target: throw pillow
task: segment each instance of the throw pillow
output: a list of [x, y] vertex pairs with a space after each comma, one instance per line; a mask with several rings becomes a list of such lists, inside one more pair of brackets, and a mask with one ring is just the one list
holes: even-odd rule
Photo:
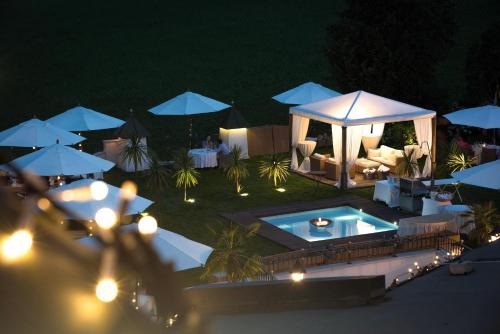
[[381, 155], [381, 150], [379, 149], [368, 149], [368, 158], [380, 157]]

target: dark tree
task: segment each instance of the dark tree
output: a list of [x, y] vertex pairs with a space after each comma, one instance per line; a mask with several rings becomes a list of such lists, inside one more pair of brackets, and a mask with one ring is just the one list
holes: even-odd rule
[[363, 90], [402, 101], [428, 107], [437, 107], [441, 102], [435, 83], [435, 66], [445, 58], [452, 44], [455, 30], [453, 2], [448, 0], [351, 0], [348, 7], [341, 15], [341, 22], [328, 27], [328, 40], [327, 55], [332, 68], [334, 78], [344, 92]]
[[[466, 66], [467, 94], [464, 99], [467, 105], [475, 106], [493, 102], [494, 94], [500, 94], [499, 90], [500, 80], [500, 22], [498, 22], [483, 33], [480, 42], [469, 49]], [[500, 105], [500, 96], [497, 96], [498, 102]]]

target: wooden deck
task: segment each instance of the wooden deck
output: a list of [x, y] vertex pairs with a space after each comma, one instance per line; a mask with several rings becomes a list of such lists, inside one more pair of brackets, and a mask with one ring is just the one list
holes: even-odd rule
[[377, 217], [389, 222], [397, 221], [401, 218], [406, 218], [412, 215], [389, 208], [382, 204], [354, 195], [344, 195], [335, 198], [319, 200], [317, 201], [292, 203], [280, 206], [267, 208], [260, 208], [230, 213], [223, 213], [221, 216], [231, 221], [244, 226], [248, 226], [254, 223], [262, 223], [258, 234], [266, 238], [276, 242], [290, 249], [295, 250], [317, 248], [324, 248], [331, 245], [339, 244], [349, 242], [359, 242], [376, 239], [392, 238], [396, 231], [383, 232], [336, 239], [332, 239], [310, 242], [263, 221], [260, 217], [272, 216], [296, 212], [313, 210], [343, 206], [349, 206], [360, 209], [369, 214]]
[[[298, 171], [292, 171], [295, 173], [299, 175], [310, 179], [320, 183], [329, 185], [334, 186], [339, 181], [326, 178], [322, 176], [313, 175], [311, 174]], [[354, 179], [356, 183], [356, 185], [352, 188], [360, 188], [371, 187], [375, 185], [376, 179], [370, 180], [368, 180], [364, 179], [363, 175], [359, 173], [356, 173]]]

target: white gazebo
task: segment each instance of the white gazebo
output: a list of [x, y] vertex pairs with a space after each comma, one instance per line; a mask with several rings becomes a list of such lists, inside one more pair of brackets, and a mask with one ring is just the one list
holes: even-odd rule
[[313, 103], [297, 106], [290, 108], [292, 159], [291, 168], [294, 170], [298, 169], [298, 163], [296, 150], [299, 143], [305, 140], [310, 120], [314, 120], [331, 124], [332, 128], [333, 151], [335, 163], [341, 167], [340, 188], [344, 190], [348, 188], [348, 177], [347, 172], [357, 159], [363, 135], [368, 133], [375, 129], [378, 133], [383, 128], [380, 124], [414, 120], [417, 140], [427, 158], [422, 176], [428, 176], [432, 174], [433, 164], [435, 160], [435, 150], [436, 112], [361, 91], [355, 92]]

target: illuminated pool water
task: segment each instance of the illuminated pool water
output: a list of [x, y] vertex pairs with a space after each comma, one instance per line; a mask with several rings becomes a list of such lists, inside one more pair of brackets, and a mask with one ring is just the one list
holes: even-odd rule
[[[265, 217], [261, 217], [260, 219], [281, 229], [297, 236], [310, 242], [354, 236], [396, 230], [398, 226], [349, 206], [342, 206], [340, 207], [309, 211]], [[332, 220], [331, 224], [325, 227], [317, 227], [309, 223], [311, 219], [324, 218]]]

